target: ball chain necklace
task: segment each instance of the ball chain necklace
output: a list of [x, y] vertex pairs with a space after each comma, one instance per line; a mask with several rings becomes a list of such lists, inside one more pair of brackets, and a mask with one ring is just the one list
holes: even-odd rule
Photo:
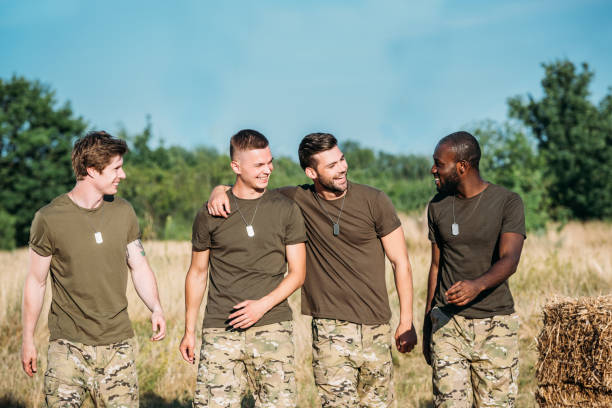
[[[455, 200], [456, 194], [453, 195], [452, 210], [453, 222], [451, 226], [451, 232], [453, 236], [458, 236], [459, 234], [459, 225], [456, 221], [455, 216]], [[473, 215], [475, 211], [478, 207], [483, 195], [484, 195], [486, 188], [480, 193], [480, 195], [476, 204], [473, 208], [469, 215], [469, 216], [464, 219], [464, 222], [467, 222], [471, 217]]]
[[318, 193], [315, 191], [313, 191], [314, 197], [315, 195], [316, 200], [321, 208], [332, 223], [333, 227], [333, 234], [334, 236], [338, 236], [340, 232], [340, 228], [339, 224], [345, 201], [346, 197], [348, 194], [348, 187], [345, 194], [343, 197], [340, 210], [338, 214], [337, 219], [334, 223], [334, 221], [328, 212], [323, 206], [321, 201], [320, 201]]
[[[103, 239], [102, 235], [101, 228], [95, 228], [90, 221], [89, 214], [85, 214], [85, 220], [87, 224], [94, 233], [94, 237], [96, 244], [103, 244]], [[99, 226], [103, 223], [102, 214], [103, 209], [104, 205], [104, 199], [102, 199], [101, 205], [95, 209], [99, 209], [100, 219], [98, 223]], [[67, 193], [69, 199], [78, 207], [82, 208], [76, 202], [74, 198], [71, 193]]]
[[254, 237], [255, 234], [253, 226], [253, 222], [259, 205], [262, 199], [263, 199], [263, 195], [259, 198], [255, 207], [255, 209], [252, 217], [250, 223], [247, 223], [247, 222], [238, 205], [238, 203], [236, 197], [233, 193], [233, 191], [232, 190], [232, 195], [234, 198], [234, 202], [237, 210], [246, 226], [246, 230], [248, 237]]

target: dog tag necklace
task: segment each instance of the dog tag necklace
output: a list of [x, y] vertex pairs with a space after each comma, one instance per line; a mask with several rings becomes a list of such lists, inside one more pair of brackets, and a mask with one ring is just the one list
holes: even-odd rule
[[[97, 244], [101, 244], [103, 243], [103, 239], [102, 235], [101, 230], [100, 228], [94, 228], [89, 219], [88, 218], [89, 214], [85, 214], [85, 219], [88, 225], [94, 233], [94, 239]], [[102, 224], [102, 210], [103, 210], [102, 206], [104, 205], [104, 201], [102, 201], [102, 203], [100, 207], [98, 207], [99, 214], [101, 219], [99, 224]], [[75, 201], [71, 194], [69, 192], [68, 195], [69, 199], [78, 207], [81, 208]]]
[[[453, 198], [452, 206], [452, 210], [453, 222], [451, 226], [451, 232], [453, 236], [458, 236], [459, 234], [459, 225], [456, 221], [455, 216], [455, 199], [456, 195], [454, 195]], [[481, 199], [484, 194], [484, 189], [481, 193], [475, 206], [472, 210], [469, 215], [464, 221], [465, 222], [469, 220], [474, 213], [476, 209], [479, 205]]]
[[323, 206], [316, 191], [313, 192], [318, 203], [321, 208], [332, 223], [333, 227], [332, 231], [334, 236], [338, 236], [340, 232], [340, 226], [339, 224], [345, 201], [346, 197], [348, 193], [348, 189], [343, 197], [340, 210], [338, 214], [336, 222], [334, 222], [334, 221], [328, 212]]
[[237, 202], [236, 198], [233, 194], [233, 192], [232, 191], [232, 195], [234, 198], [234, 202], [237, 210], [246, 226], [246, 230], [248, 238], [249, 237], [254, 237], [255, 234], [253, 226], [253, 222], [259, 205], [262, 199], [263, 199], [263, 195], [259, 198], [257, 203], [250, 223], [247, 223], [247, 222], [240, 209]]

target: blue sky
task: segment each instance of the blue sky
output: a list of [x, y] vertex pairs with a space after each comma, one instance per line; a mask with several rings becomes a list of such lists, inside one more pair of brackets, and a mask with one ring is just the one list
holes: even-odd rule
[[577, 63], [587, 61], [596, 74], [591, 90], [596, 102], [612, 87], [612, 2], [602, 1], [363, 1], [145, 1], [0, 1], [0, 77], [8, 79], [13, 73], [42, 81], [56, 90], [59, 102], [70, 100], [74, 111], [89, 121], [91, 127], [115, 132], [122, 126], [135, 133], [145, 127], [147, 113], [152, 117], [154, 135], [169, 144], [210, 146], [225, 150], [230, 136], [242, 127], [260, 129], [270, 139], [274, 154], [296, 156], [297, 145], [304, 135], [314, 131], [331, 131], [341, 140], [351, 139], [371, 148], [390, 152], [430, 154], [438, 138], [487, 118], [502, 121], [507, 117], [506, 98], [519, 94], [540, 94], [541, 63], [565, 57]]

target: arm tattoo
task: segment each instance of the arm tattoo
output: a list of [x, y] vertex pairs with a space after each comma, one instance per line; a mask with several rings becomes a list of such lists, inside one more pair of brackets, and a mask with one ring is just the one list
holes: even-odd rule
[[146, 255], [145, 252], [144, 248], [139, 238], [135, 242], [135, 244], [140, 250], [141, 255], [144, 256]]

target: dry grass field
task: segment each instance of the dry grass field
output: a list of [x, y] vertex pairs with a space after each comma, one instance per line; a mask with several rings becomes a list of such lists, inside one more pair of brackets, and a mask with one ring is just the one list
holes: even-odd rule
[[[534, 365], [537, 359], [535, 339], [541, 327], [541, 307], [555, 294], [578, 297], [610, 293], [612, 288], [612, 229], [609, 223], [570, 223], [561, 230], [551, 229], [546, 233], [528, 236], [518, 271], [511, 279], [511, 287], [522, 323], [520, 334], [521, 358], [518, 407], [535, 407], [534, 393], [535, 389]], [[149, 343], [150, 328], [148, 312], [129, 284], [130, 315], [139, 341], [139, 350], [137, 359], [141, 394], [141, 407], [190, 407], [196, 368], [183, 362], [178, 351], [178, 344], [182, 336], [184, 299], [183, 284], [190, 257], [190, 244], [186, 242], [146, 242], [145, 246], [151, 263], [157, 275], [168, 326], [167, 338], [161, 343]], [[22, 372], [19, 357], [21, 336], [20, 317], [21, 292], [27, 265], [27, 249], [0, 253], [0, 373], [0, 406], [23, 407], [40, 406], [48, 332], [46, 322], [49, 299], [48, 293], [36, 336], [39, 353], [39, 373], [31, 380]], [[400, 407], [431, 407], [430, 370], [421, 355], [420, 346], [408, 355], [394, 354], [396, 396]], [[415, 296], [415, 326], [421, 328], [430, 251], [423, 220], [415, 217], [402, 217], [414, 274]], [[318, 402], [312, 379], [309, 322], [309, 318], [296, 314], [296, 345], [300, 407], [316, 406]], [[396, 322], [398, 305], [390, 269], [387, 273], [390, 300]], [[299, 310], [299, 294], [294, 294], [290, 301], [295, 311]]]

